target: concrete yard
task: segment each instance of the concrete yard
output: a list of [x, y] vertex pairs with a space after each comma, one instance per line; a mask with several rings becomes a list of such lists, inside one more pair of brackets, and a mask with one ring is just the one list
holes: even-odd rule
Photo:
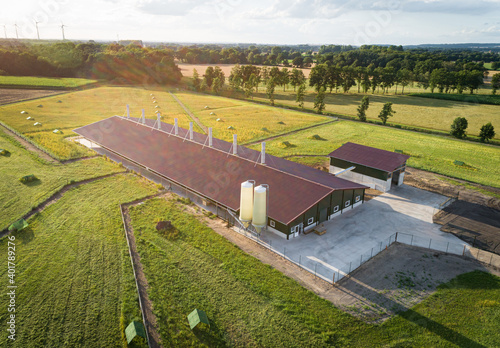
[[312, 233], [287, 240], [271, 232], [264, 232], [261, 237], [262, 241], [269, 243], [272, 248], [280, 253], [284, 253], [286, 257], [306, 267], [326, 280], [332, 281], [334, 272], [337, 280], [357, 267], [392, 243], [398, 234], [398, 241], [419, 246], [440, 250], [460, 254], [465, 243], [453, 235], [440, 231], [441, 226], [432, 222], [433, 216], [441, 204], [446, 201], [448, 197], [404, 185], [394, 189], [371, 200], [354, 209], [348, 210], [338, 217], [324, 223], [327, 230], [325, 235], [319, 235]]

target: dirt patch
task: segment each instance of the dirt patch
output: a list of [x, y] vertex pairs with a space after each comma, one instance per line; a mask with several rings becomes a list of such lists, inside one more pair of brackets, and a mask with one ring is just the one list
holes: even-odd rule
[[[500, 210], [500, 199], [477, 191], [473, 189], [462, 186], [467, 185], [477, 188], [479, 190], [487, 191], [500, 196], [500, 188], [499, 188], [477, 184], [458, 179], [450, 179], [445, 176], [417, 169], [407, 167], [404, 180], [405, 184], [429, 191], [441, 194], [445, 196], [450, 197], [472, 203], [489, 207]], [[451, 180], [458, 183], [458, 185], [445, 180]]]
[[2, 105], [16, 102], [29, 100], [65, 93], [60, 91], [54, 90], [40, 90], [18, 89], [14, 89], [0, 88], [0, 105]]
[[486, 206], [459, 200], [452, 203], [444, 208], [434, 216], [434, 223], [443, 224], [442, 231], [451, 233], [470, 244], [474, 247], [500, 254], [500, 211]]
[[349, 277], [343, 278], [338, 284], [336, 291], [332, 291], [331, 296], [340, 291], [344, 293], [337, 301], [341, 308], [354, 315], [371, 322], [380, 322], [399, 312], [407, 310], [423, 300], [433, 293], [439, 285], [447, 282], [461, 274], [477, 270], [493, 273], [498, 276], [500, 271], [487, 267], [471, 259], [443, 253], [431, 251], [427, 249], [409, 246], [396, 243], [352, 273]]

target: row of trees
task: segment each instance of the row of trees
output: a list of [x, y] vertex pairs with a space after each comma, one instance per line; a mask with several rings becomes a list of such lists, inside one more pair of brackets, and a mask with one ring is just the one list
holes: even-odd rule
[[[456, 117], [451, 125], [450, 134], [455, 137], [461, 139], [466, 138], [466, 130], [468, 127], [468, 120], [464, 117]], [[479, 137], [482, 142], [489, 142], [495, 135], [494, 126], [490, 123], [485, 124], [481, 127]]]
[[112, 80], [127, 83], [172, 83], [180, 81], [182, 75], [174, 60], [174, 53], [170, 50], [155, 48], [145, 48], [135, 45], [102, 44], [93, 42], [76, 44], [72, 42], [59, 42], [61, 43], [34, 45], [22, 44], [6, 44], [0, 47], [0, 74], [18, 76], [74, 77], [81, 77]]
[[416, 82], [418, 86], [426, 89], [429, 88], [433, 92], [437, 89], [438, 91], [447, 93], [456, 91], [461, 94], [467, 88], [471, 94], [483, 84], [484, 74], [483, 70], [471, 70], [449, 71], [443, 68], [438, 68], [431, 71], [433, 72], [423, 72], [420, 70], [411, 70], [404, 68], [398, 70], [392, 66], [380, 67], [375, 67], [371, 65], [367, 67], [357, 66], [349, 66], [331, 65], [324, 63], [315, 66], [311, 71], [309, 78], [309, 84], [314, 87], [318, 92], [321, 88], [338, 91], [340, 89], [346, 94], [351, 88], [357, 85], [358, 93], [363, 92], [363, 93], [374, 92], [381, 89], [384, 93], [394, 86], [396, 86], [396, 94], [398, 90], [398, 86], [401, 86], [401, 93], [404, 93], [405, 87]]

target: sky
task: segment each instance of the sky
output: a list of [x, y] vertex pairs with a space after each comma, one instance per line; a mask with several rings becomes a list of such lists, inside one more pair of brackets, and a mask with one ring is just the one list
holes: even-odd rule
[[16, 38], [16, 23], [19, 38], [37, 38], [35, 23], [37, 20], [41, 39], [62, 39], [61, 25], [64, 24], [66, 39], [75, 40], [138, 40], [164, 42], [284, 44], [393, 44], [400, 45], [454, 43], [500, 43], [500, 0], [348, 0], [288, 0], [208, 0], [204, 1], [184, 0], [15, 0], [3, 2], [0, 8], [0, 31], [0, 37]]

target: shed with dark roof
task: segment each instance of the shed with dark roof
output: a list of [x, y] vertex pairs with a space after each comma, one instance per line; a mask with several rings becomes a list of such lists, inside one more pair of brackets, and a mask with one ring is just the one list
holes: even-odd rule
[[260, 152], [239, 145], [235, 156], [231, 150], [232, 144], [218, 139], [208, 142], [207, 135], [194, 132], [191, 140], [187, 129], [178, 128], [176, 136], [171, 124], [162, 123], [158, 130], [157, 121], [149, 119], [140, 122], [136, 119], [115, 116], [77, 129], [76, 133], [111, 152], [151, 172], [173, 184], [189, 191], [206, 202], [212, 203], [236, 216], [239, 210], [241, 183], [248, 180], [255, 180], [257, 184], [268, 184], [270, 188], [268, 207], [268, 227], [285, 234], [295, 236], [307, 229], [311, 228], [341, 212], [363, 202], [366, 186], [336, 177], [331, 174], [266, 154], [266, 166], [256, 162]]
[[339, 173], [348, 168], [354, 167], [353, 169], [339, 174], [346, 179], [366, 185], [384, 192], [388, 191], [394, 185], [403, 185], [406, 162], [410, 156], [400, 152], [393, 152], [349, 142], [343, 145], [329, 154], [330, 160], [330, 172], [333, 174]]

